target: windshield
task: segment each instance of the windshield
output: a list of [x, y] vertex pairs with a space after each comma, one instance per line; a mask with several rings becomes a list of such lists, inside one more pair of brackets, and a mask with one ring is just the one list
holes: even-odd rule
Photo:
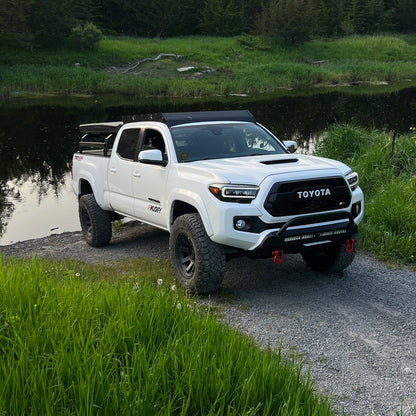
[[272, 136], [266, 131], [259, 126], [253, 123], [220, 123], [214, 124], [179, 126], [172, 127], [171, 130], [177, 156], [178, 162], [190, 162], [200, 160], [223, 158], [229, 158], [260, 155], [282, 154], [287, 153], [281, 144]]

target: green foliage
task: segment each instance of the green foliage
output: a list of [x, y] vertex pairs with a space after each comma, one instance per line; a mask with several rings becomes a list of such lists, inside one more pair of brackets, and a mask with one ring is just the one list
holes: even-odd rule
[[348, 161], [355, 156], [359, 154], [374, 143], [374, 138], [371, 132], [364, 129], [351, 126], [333, 125], [324, 133], [322, 138], [316, 147], [316, 153], [323, 157], [334, 158], [345, 161]]
[[394, 9], [392, 10], [393, 16], [393, 21], [396, 22], [396, 28], [401, 31], [414, 33], [415, 29], [416, 13], [416, 8], [413, 0], [394, 0]]
[[206, 0], [205, 7], [202, 13], [200, 25], [203, 33], [218, 36], [231, 36], [240, 33], [242, 28], [240, 23], [242, 19], [241, 11], [237, 7], [234, 0]]
[[205, 34], [219, 36], [230, 36], [254, 30], [255, 34], [269, 36], [273, 39], [290, 44], [302, 43], [314, 36], [333, 36], [359, 34], [371, 34], [394, 30], [401, 32], [413, 32], [416, 18], [416, 10], [413, 0], [346, 0], [341, 2], [334, 0], [253, 0], [249, 1], [227, 0], [182, 0], [180, 4], [174, 0], [102, 0], [95, 2], [91, 0], [69, 0], [65, 1], [43, 0], [3, 0], [0, 4], [0, 43], [17, 45], [28, 48], [51, 46], [56, 47], [71, 34], [71, 29], [86, 22], [92, 22], [99, 27], [108, 35], [126, 35], [144, 37], [165, 37]]
[[264, 8], [257, 24], [257, 31], [262, 34], [275, 39], [280, 40], [287, 44], [292, 45], [302, 43], [311, 38], [316, 33], [317, 19], [317, 11], [313, 0], [272, 0]]
[[[343, 85], [354, 82], [395, 82], [407, 79], [416, 79], [416, 67], [409, 58], [416, 53], [416, 37], [408, 35], [404, 38], [393, 36], [354, 37], [329, 41], [313, 41], [294, 47], [271, 44], [259, 37], [249, 36], [228, 38], [202, 36], [196, 37], [160, 39], [126, 38], [107, 38], [99, 42], [97, 49], [76, 51], [72, 49], [23, 51], [16, 48], [3, 49], [0, 65], [0, 94], [5, 97], [17, 94], [96, 94], [109, 93], [139, 97], [161, 96], [189, 97], [236, 93], [254, 94], [268, 92], [276, 92], [283, 88], [338, 84]], [[184, 57], [179, 60], [156, 61], [139, 67], [141, 77], [134, 73], [122, 74], [111, 68], [126, 66], [143, 58], [156, 56], [160, 53], [174, 52]], [[189, 75], [178, 73], [177, 68], [188, 65], [203, 69], [207, 66], [215, 68], [214, 72], [196, 78]], [[305, 61], [305, 57], [315, 60], [326, 59], [323, 65], [312, 65]], [[80, 63], [79, 67], [74, 66], [76, 62]]]
[[77, 25], [76, 27], [72, 29], [72, 38], [74, 41], [76, 46], [83, 50], [92, 50], [98, 46], [99, 41], [103, 39], [103, 35], [101, 30], [95, 26], [92, 22], [87, 22], [89, 23]]
[[337, 125], [329, 128], [316, 149], [316, 153], [322, 156], [342, 160], [359, 173], [360, 181], [366, 200], [364, 221], [360, 227], [360, 242], [361, 246], [386, 260], [416, 263], [416, 136], [414, 132], [400, 136], [393, 134], [388, 134], [375, 130], [368, 130], [351, 126], [343, 126]]
[[[249, 339], [217, 322], [210, 310], [200, 308], [187, 296], [169, 282], [173, 273], [165, 267], [168, 262], [133, 261], [110, 265], [94, 266], [70, 262], [11, 261], [3, 263], [0, 257], [0, 377], [2, 384], [0, 391], [0, 413], [22, 415], [204, 415], [311, 415], [331, 416], [329, 400], [314, 395], [312, 382], [308, 376], [302, 376], [302, 365], [293, 358], [285, 357], [279, 351], [261, 350]], [[144, 265], [147, 274], [137, 275]]]
[[6, 45], [19, 46], [27, 49], [33, 42], [34, 37], [29, 28], [29, 17], [27, 11], [27, 7], [30, 7], [32, 1], [18, 0], [4, 0], [0, 2], [0, 45]]
[[360, 238], [367, 249], [376, 254], [383, 260], [398, 261], [409, 263], [416, 263], [416, 218], [415, 214], [416, 204], [416, 178], [405, 175], [401, 175], [393, 178], [386, 178], [383, 182], [379, 181], [376, 192], [367, 200], [366, 207], [366, 219], [360, 232]]

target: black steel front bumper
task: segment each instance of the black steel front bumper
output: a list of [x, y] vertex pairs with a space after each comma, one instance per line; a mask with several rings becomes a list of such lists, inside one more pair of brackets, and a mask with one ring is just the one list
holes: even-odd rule
[[294, 218], [286, 223], [277, 231], [271, 231], [259, 247], [245, 254], [251, 257], [257, 257], [266, 258], [271, 256], [273, 251], [278, 250], [282, 250], [286, 253], [297, 253], [305, 251], [318, 244], [342, 242], [355, 236], [357, 232], [357, 227], [351, 214], [346, 212], [340, 212], [322, 215], [313, 215]]

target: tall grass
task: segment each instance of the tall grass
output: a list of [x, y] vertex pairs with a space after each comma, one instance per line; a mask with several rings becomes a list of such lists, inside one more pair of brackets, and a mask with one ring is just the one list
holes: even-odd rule
[[[416, 68], [415, 64], [416, 46], [415, 36], [359, 36], [330, 40], [315, 40], [296, 47], [286, 47], [270, 44], [264, 48], [245, 48], [240, 37], [225, 38], [200, 36], [165, 39], [110, 38], [101, 41], [96, 51], [85, 52], [65, 49], [57, 50], [18, 51], [5, 49], [1, 51], [0, 71], [2, 75], [0, 82], [0, 93], [5, 97], [17, 94], [102, 94], [113, 93], [141, 97], [188, 97], [238, 93], [255, 94], [265, 92], [274, 92], [280, 89], [321, 85], [341, 85], [362, 82], [382, 83], [409, 80], [416, 81]], [[110, 68], [132, 64], [144, 58], [154, 58], [160, 53], [174, 53], [183, 56], [180, 60], [170, 58], [143, 65], [141, 73], [122, 75], [114, 72]], [[176, 69], [182, 66], [193, 66], [197, 68], [208, 66], [215, 68], [215, 72], [195, 79], [188, 74], [180, 74]], [[310, 64], [315, 61], [322, 64]], [[261, 45], [268, 45], [262, 40]]]
[[377, 255], [381, 259], [394, 262], [416, 263], [416, 134], [412, 132], [396, 137], [393, 133], [389, 134], [375, 130], [368, 130], [351, 126], [334, 125], [326, 132], [323, 139], [316, 149], [316, 153], [323, 156], [339, 159], [348, 164], [359, 173], [361, 186], [366, 197], [364, 222], [360, 226], [360, 243], [362, 247]]
[[156, 264], [152, 271], [152, 263], [148, 260], [145, 266], [151, 277], [147, 279], [139, 278], [136, 273], [140, 265], [137, 261], [121, 267], [123, 276], [109, 277], [116, 265], [94, 267], [73, 263], [46, 263], [35, 260], [2, 262], [0, 257], [0, 414], [15, 415], [287, 415], [330, 415], [329, 400], [314, 395], [312, 381], [302, 375], [301, 363], [285, 357], [279, 351], [261, 350], [250, 340], [220, 324], [209, 311], [197, 308], [193, 302], [169, 284], [171, 271], [166, 272], [168, 281], [155, 283], [156, 269], [164, 276], [165, 262]]

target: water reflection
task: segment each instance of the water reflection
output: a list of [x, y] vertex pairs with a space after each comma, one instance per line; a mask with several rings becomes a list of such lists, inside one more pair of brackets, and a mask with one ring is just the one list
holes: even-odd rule
[[[247, 98], [212, 101], [149, 101], [116, 105], [110, 105], [100, 100], [82, 100], [69, 103], [42, 105], [32, 104], [12, 107], [0, 106], [0, 245], [23, 239], [35, 238], [55, 231], [67, 231], [78, 228], [76, 203], [69, 186], [70, 161], [78, 143], [78, 125], [86, 122], [113, 121], [130, 114], [173, 111], [225, 110], [230, 109], [250, 109], [258, 120], [282, 139], [295, 139], [307, 153], [319, 138], [322, 131], [333, 123], [353, 122], [358, 125], [405, 133], [416, 121], [416, 88], [409, 88], [394, 93], [358, 95], [336, 92], [317, 95], [280, 97], [260, 100]], [[34, 226], [41, 223], [40, 217], [46, 218], [41, 231]], [[43, 210], [49, 213], [46, 217]]]
[[[24, 205], [25, 201], [22, 197], [24, 190], [30, 186], [32, 190], [31, 195], [36, 197], [32, 200], [33, 207], [39, 206], [46, 197], [53, 196], [58, 197], [61, 193], [61, 189], [65, 183], [72, 154], [76, 147], [77, 129], [76, 125], [77, 119], [70, 112], [48, 108], [24, 108], [16, 110], [7, 110], [0, 113], [0, 232], [2, 239], [9, 223], [15, 216], [14, 211], [19, 204]], [[29, 231], [34, 226], [19, 220], [17, 224], [20, 229]], [[13, 236], [10, 240], [16, 240]]]
[[8, 224], [0, 241], [2, 245], [32, 238], [44, 237], [53, 233], [59, 233], [65, 231], [74, 231], [80, 229], [77, 214], [77, 201], [71, 190], [70, 183], [70, 174], [66, 173], [58, 187], [58, 193], [56, 187], [52, 186], [49, 192], [45, 192], [45, 186], [40, 194], [37, 180], [32, 177], [26, 181], [19, 183], [19, 191], [15, 198], [8, 197], [14, 207], [12, 220]]

